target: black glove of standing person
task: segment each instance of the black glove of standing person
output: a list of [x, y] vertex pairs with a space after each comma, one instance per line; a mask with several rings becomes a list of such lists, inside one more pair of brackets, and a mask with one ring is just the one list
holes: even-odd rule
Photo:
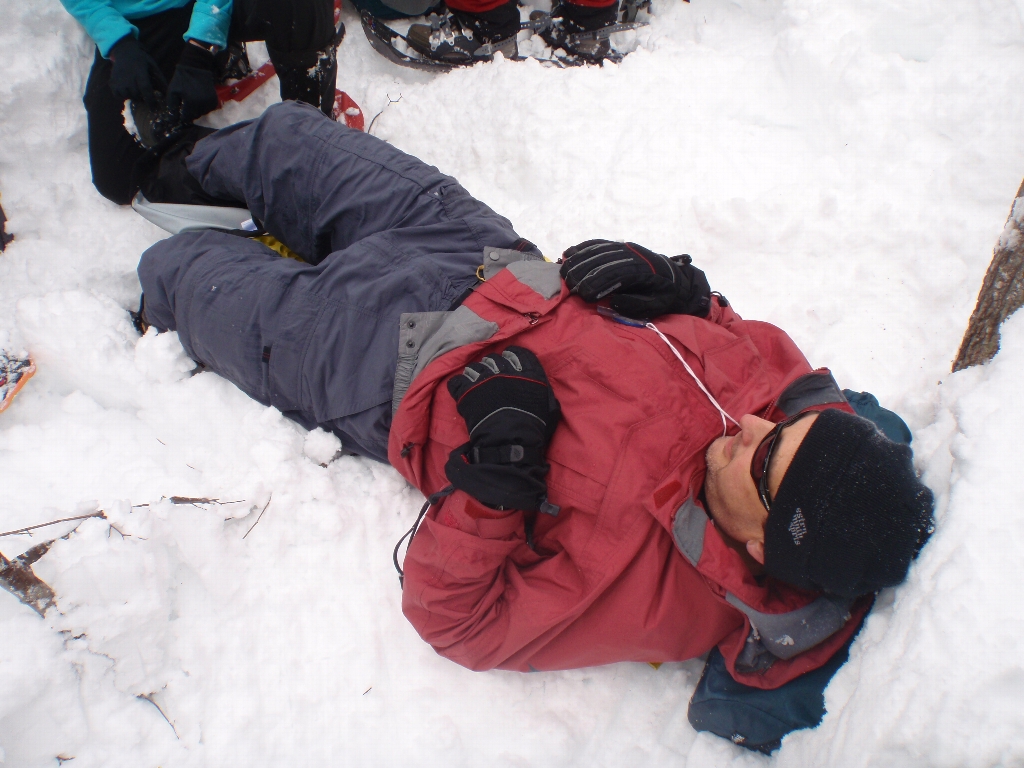
[[109, 59], [113, 63], [109, 79], [109, 85], [112, 92], [119, 101], [132, 100], [142, 100], [154, 110], [159, 105], [154, 90], [154, 83], [161, 89], [166, 89], [167, 84], [155, 60], [144, 51], [133, 35], [128, 34], [116, 43], [109, 51]]
[[190, 122], [218, 108], [219, 102], [216, 91], [216, 65], [214, 53], [190, 42], [185, 45], [168, 88], [167, 99], [168, 110], [182, 122]]
[[632, 318], [647, 319], [666, 314], [684, 314], [705, 317], [710, 310], [710, 288], [703, 271], [693, 266], [688, 254], [669, 258], [631, 242], [626, 243], [595, 239], [573, 246], [564, 252], [560, 273], [570, 290], [589, 302], [596, 302], [610, 295], [610, 306], [620, 314]]
[[445, 468], [448, 479], [456, 487], [488, 506], [499, 509], [540, 510], [554, 513], [558, 510], [547, 504], [545, 478], [549, 470], [545, 457], [546, 448], [560, 417], [560, 407], [539, 360], [530, 350], [512, 345], [500, 354], [492, 354], [466, 367], [463, 373], [449, 380], [448, 388], [469, 431], [470, 441], [452, 452]]

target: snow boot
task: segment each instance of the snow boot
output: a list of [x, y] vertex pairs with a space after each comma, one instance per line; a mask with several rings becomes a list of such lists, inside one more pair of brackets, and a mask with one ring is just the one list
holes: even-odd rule
[[431, 60], [453, 65], [463, 65], [491, 59], [495, 52], [500, 51], [505, 57], [510, 59], [518, 55], [517, 37], [520, 27], [520, 20], [517, 0], [510, 1], [492, 10], [481, 13], [472, 13], [442, 8], [441, 15], [434, 13], [427, 17], [430, 25], [414, 24], [409, 28], [406, 39], [411, 47], [422, 56]]
[[159, 92], [155, 92], [156, 107], [152, 108], [143, 100], [129, 100], [129, 108], [136, 129], [138, 142], [147, 150], [152, 149], [164, 142], [171, 136], [176, 136], [192, 123], [181, 120], [180, 115], [173, 112], [166, 106], [164, 95]]
[[618, 3], [603, 7], [588, 7], [560, 1], [551, 11], [551, 25], [545, 29], [540, 30], [540, 35], [552, 49], [564, 51], [571, 56], [590, 63], [599, 63], [606, 58], [615, 58], [611, 53], [608, 37], [600, 34], [601, 30], [612, 27], [618, 20]]
[[246, 46], [244, 42], [229, 41], [227, 47], [215, 55], [219, 74], [217, 80], [218, 84], [224, 84], [232, 80], [240, 80], [252, 73], [252, 68], [248, 58]]
[[132, 171], [130, 185], [133, 195], [140, 191], [147, 200], [153, 203], [163, 203], [228, 207], [245, 207], [239, 201], [220, 199], [207, 194], [198, 180], [187, 171], [186, 161], [198, 141], [215, 132], [213, 128], [184, 123], [178, 125], [171, 133], [146, 151], [136, 162]]
[[298, 100], [312, 105], [318, 108], [329, 117], [333, 117], [337, 74], [337, 48], [345, 34], [345, 27], [341, 23], [334, 40], [322, 50], [311, 52], [279, 52], [268, 49], [280, 82], [280, 94], [282, 100]]
[[146, 319], [144, 314], [145, 304], [144, 293], [140, 295], [139, 311], [128, 310], [133, 326], [140, 336], [144, 336], [151, 326]]

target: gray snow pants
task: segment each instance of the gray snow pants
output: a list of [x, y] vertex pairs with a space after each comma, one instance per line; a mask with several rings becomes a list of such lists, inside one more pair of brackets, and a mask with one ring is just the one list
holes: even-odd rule
[[187, 355], [231, 381], [255, 400], [275, 407], [309, 429], [319, 425], [338, 434], [345, 449], [385, 463], [401, 313], [444, 311], [475, 283], [484, 247], [514, 248], [521, 241], [509, 221], [469, 195], [455, 180], [380, 140], [329, 120], [314, 108], [294, 101], [270, 107], [260, 118], [221, 130], [197, 143], [186, 165], [211, 196], [242, 201], [267, 230], [310, 263], [281, 257], [259, 242], [220, 232], [182, 233], [155, 244], [142, 255], [138, 271], [145, 297], [145, 319], [159, 329], [176, 330]]

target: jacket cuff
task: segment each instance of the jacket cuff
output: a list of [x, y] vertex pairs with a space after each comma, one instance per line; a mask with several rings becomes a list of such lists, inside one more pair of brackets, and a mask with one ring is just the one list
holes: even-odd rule
[[194, 6], [189, 26], [184, 36], [185, 41], [192, 39], [217, 46], [220, 50], [227, 46], [227, 35], [230, 24], [232, 12], [232, 0], [215, 0], [211, 3], [200, 0]]
[[114, 13], [96, 19], [99, 14], [89, 18], [83, 24], [88, 34], [93, 38], [102, 57], [109, 59], [110, 50], [123, 38], [130, 35], [138, 39], [138, 31], [136, 27], [118, 14]]

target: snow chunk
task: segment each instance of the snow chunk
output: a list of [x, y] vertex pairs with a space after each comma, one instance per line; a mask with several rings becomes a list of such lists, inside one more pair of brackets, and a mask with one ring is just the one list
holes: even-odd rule
[[308, 433], [303, 444], [303, 453], [309, 458], [320, 465], [325, 466], [340, 456], [342, 445], [340, 440], [337, 436], [322, 429], [317, 429]]

